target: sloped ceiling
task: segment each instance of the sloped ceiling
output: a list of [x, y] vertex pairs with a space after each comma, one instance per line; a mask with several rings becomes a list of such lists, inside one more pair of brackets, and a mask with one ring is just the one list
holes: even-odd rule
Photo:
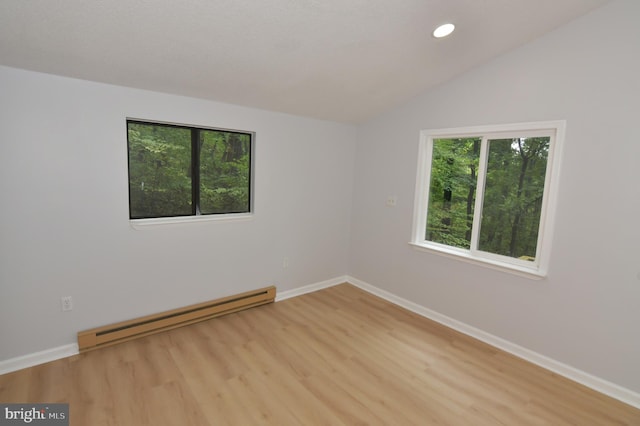
[[[607, 2], [601, 0], [169, 0], [1, 0], [0, 5], [0, 64], [8, 66], [125, 86], [196, 97], [346, 123], [361, 123], [432, 87], [533, 39]], [[430, 35], [436, 25], [452, 21], [458, 28], [449, 38], [435, 39]]]

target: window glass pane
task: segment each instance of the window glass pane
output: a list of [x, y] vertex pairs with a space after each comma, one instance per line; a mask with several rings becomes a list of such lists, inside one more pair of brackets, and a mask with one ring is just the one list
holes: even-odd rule
[[466, 249], [470, 249], [471, 234], [477, 179], [481, 138], [434, 139], [433, 146], [427, 219], [426, 240]]
[[148, 124], [128, 122], [130, 218], [141, 218], [192, 215], [191, 165], [191, 133], [190, 129], [153, 124]]
[[224, 131], [202, 130], [200, 142], [200, 210], [202, 214], [248, 212], [250, 208], [249, 204], [250, 176], [251, 135]]
[[479, 250], [526, 260], [535, 260], [550, 139], [549, 137], [496, 139], [488, 141], [488, 158], [481, 224], [478, 246]]

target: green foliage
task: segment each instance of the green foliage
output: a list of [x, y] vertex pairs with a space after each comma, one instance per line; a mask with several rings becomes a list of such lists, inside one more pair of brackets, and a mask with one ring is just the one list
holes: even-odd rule
[[[549, 144], [549, 137], [535, 138], [496, 139], [488, 141], [488, 157], [478, 245], [479, 250], [512, 257], [519, 257], [531, 260], [535, 259]], [[469, 249], [471, 240], [481, 137], [460, 139], [435, 139], [433, 145], [426, 236], [427, 240], [452, 246]]]
[[542, 138], [526, 138], [489, 140], [489, 148], [482, 221], [478, 245], [481, 250], [512, 257], [522, 257], [535, 259], [549, 147], [549, 137]]
[[[181, 216], [194, 214], [194, 201], [202, 214], [244, 212], [249, 211], [249, 203], [251, 138], [249, 134], [211, 130], [196, 129], [147, 123], [129, 122], [128, 127], [129, 159], [130, 211], [131, 218]], [[195, 139], [197, 146], [198, 158], [192, 159], [192, 143]], [[200, 184], [196, 192], [193, 187], [199, 179]], [[194, 193], [199, 193], [199, 199], [192, 201]]]
[[203, 214], [237, 212], [246, 212], [249, 208], [250, 154], [250, 135], [218, 131], [202, 131], [200, 169], [200, 209]]
[[435, 242], [462, 248], [470, 248], [471, 224], [475, 199], [476, 176], [478, 167], [480, 138], [468, 138], [464, 139], [434, 139], [432, 158], [432, 163], [427, 224], [426, 239]]
[[128, 129], [129, 151], [129, 169], [130, 213], [132, 218], [174, 216], [191, 214], [191, 138], [189, 129], [133, 123], [129, 123]]

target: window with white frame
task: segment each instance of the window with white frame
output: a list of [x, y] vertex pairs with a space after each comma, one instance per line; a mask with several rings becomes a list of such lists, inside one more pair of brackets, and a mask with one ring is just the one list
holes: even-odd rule
[[564, 121], [555, 121], [452, 129], [426, 130], [421, 132], [412, 244], [417, 247], [474, 262], [533, 276], [545, 276], [548, 268], [558, 170], [565, 125]]

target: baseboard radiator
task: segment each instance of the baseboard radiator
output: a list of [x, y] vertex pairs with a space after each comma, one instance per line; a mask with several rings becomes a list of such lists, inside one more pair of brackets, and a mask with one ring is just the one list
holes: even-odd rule
[[270, 303], [275, 300], [276, 290], [275, 286], [271, 286], [260, 289], [185, 307], [118, 323], [79, 332], [78, 337], [78, 344], [80, 352], [87, 351], [111, 345], [202, 321], [253, 307]]

